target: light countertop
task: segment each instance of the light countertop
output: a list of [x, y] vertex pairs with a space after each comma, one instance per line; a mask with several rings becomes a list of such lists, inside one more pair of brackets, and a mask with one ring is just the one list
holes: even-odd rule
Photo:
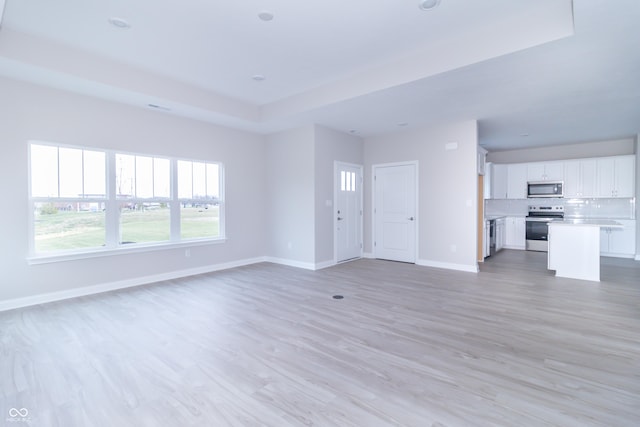
[[623, 225], [618, 222], [612, 220], [600, 219], [565, 219], [563, 220], [555, 220], [549, 223], [549, 226], [553, 226], [557, 225], [566, 226], [566, 225], [573, 226], [592, 226], [596, 227], [617, 228], [623, 228]]

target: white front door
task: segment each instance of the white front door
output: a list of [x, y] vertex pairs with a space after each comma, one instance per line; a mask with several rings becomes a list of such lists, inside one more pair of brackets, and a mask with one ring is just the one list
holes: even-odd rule
[[335, 162], [335, 169], [336, 173], [335, 180], [336, 193], [335, 200], [335, 244], [336, 262], [362, 257], [362, 166], [349, 164], [340, 162]]
[[416, 173], [417, 167], [416, 163], [407, 163], [403, 164], [373, 166], [374, 177], [374, 254], [375, 258], [414, 263], [416, 259], [416, 233], [417, 216]]

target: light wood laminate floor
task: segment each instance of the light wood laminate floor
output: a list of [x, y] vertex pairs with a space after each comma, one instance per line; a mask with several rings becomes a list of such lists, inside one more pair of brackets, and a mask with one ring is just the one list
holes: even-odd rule
[[[265, 263], [109, 293], [0, 313], [0, 423], [15, 426], [281, 426], [640, 426], [640, 262], [604, 258], [601, 283], [556, 278], [545, 268], [546, 254], [505, 250], [483, 263], [479, 275], [376, 260], [359, 260], [315, 272]], [[331, 299], [334, 294], [344, 295], [342, 300]], [[15, 414], [25, 408], [27, 416]]]

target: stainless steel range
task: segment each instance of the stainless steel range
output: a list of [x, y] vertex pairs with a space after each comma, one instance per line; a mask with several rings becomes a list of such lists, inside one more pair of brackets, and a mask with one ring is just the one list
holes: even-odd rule
[[525, 218], [526, 224], [526, 250], [548, 252], [548, 223], [555, 220], [562, 220], [564, 217], [564, 206], [529, 206], [528, 216]]

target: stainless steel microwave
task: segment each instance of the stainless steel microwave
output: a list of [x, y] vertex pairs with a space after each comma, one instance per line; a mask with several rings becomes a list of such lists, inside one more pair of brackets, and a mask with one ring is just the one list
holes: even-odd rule
[[536, 181], [534, 182], [527, 182], [527, 198], [563, 198], [563, 181]]

